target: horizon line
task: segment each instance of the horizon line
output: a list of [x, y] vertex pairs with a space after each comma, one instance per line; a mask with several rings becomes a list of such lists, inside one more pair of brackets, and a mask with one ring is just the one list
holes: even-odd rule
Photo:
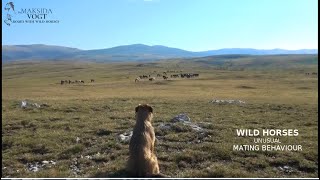
[[149, 45], [140, 43], [128, 44], [119, 45], [110, 47], [106, 47], [95, 49], [82, 49], [75, 47], [61, 45], [49, 44], [33, 43], [35, 44], [2, 44], [2, 46], [26, 46], [37, 45], [54, 46], [70, 48], [72, 48], [85, 51], [96, 50], [108, 49], [118, 47], [125, 46], [138, 45], [142, 45], [152, 47], [157, 46], [161, 46], [169, 48], [173, 48], [191, 52], [202, 52], [219, 50], [228, 49], [245, 49], [264, 50], [287, 50], [291, 51], [300, 50], [318, 50], [318, 48], [308, 48], [292, 49], [278, 48], [280, 47], [274, 48], [269, 48], [271, 49], [264, 48], [258, 49], [260, 48], [254, 48], [250, 47], [242, 48], [235, 47], [229, 48], [223, 48], [206, 50], [196, 51], [191, 50], [187, 50], [180, 48], [176, 47], [172, 47], [163, 45]]

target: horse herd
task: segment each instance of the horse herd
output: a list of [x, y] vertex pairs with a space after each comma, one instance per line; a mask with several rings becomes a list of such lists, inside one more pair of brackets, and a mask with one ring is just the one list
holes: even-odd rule
[[[77, 80], [73, 81], [69, 80], [61, 80], [60, 83], [61, 85], [66, 84], [72, 84], [77, 83], [75, 84], [84, 83], [84, 81], [82, 80]], [[92, 79], [90, 81], [91, 83], [95, 81], [96, 80]]]
[[311, 75], [309, 74], [313, 75], [317, 75], [317, 73], [316, 72], [312, 72], [312, 73], [307, 72], [307, 73], [304, 74], [307, 75]]
[[[199, 74], [189, 73], [181, 73], [179, 74], [174, 74], [170, 75], [170, 79], [171, 78], [190, 78], [199, 77]], [[150, 73], [149, 75], [144, 75], [138, 76], [135, 80], [135, 82], [139, 82], [140, 80], [147, 79], [150, 81], [153, 81], [157, 78], [155, 77], [151, 77]], [[161, 74], [157, 74], [157, 77], [159, 77], [161, 78], [161, 75], [164, 80], [167, 80], [169, 77], [168, 77], [166, 72], [163, 72], [162, 76]]]
[[[170, 78], [190, 78], [199, 77], [199, 74], [193, 73], [181, 73], [183, 71], [168, 71], [166, 72], [161, 73], [163, 74], [157, 74], [157, 77], [165, 80], [169, 79], [169, 76], [167, 74], [167, 72], [169, 73], [178, 73], [180, 74], [174, 74], [170, 75]], [[138, 82], [144, 79], [149, 79], [147, 80], [152, 81], [156, 80], [156, 77], [151, 75], [152, 73], [148, 75], [144, 75], [138, 76], [135, 80], [135, 82]], [[73, 80], [75, 81], [69, 80], [61, 80], [60, 83], [61, 85], [68, 84], [73, 84], [86, 83], [82, 80]], [[91, 84], [92, 83], [96, 81], [93, 79], [90, 80]], [[156, 72], [155, 70], [154, 73]]]
[[[180, 74], [180, 77], [183, 78], [188, 78], [199, 77], [199, 74], [187, 73], [183, 74]], [[179, 74], [175, 74], [173, 75], [170, 76], [174, 78], [179, 78]]]

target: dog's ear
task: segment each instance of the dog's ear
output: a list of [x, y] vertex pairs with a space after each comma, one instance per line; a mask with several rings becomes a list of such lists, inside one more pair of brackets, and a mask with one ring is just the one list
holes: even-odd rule
[[148, 108], [151, 113], [153, 113], [153, 108], [149, 105], [148, 104]]
[[141, 105], [140, 103], [135, 109], [135, 112], [138, 112], [139, 108]]

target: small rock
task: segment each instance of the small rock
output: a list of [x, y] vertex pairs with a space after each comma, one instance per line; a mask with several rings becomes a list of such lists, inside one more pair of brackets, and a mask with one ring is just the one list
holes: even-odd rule
[[23, 109], [28, 107], [37, 108], [41, 108], [41, 105], [37, 103], [33, 103], [26, 101], [28, 100], [24, 100], [22, 101], [21, 102], [21, 108], [23, 108]]
[[49, 105], [45, 103], [44, 103], [39, 106], [45, 107], [49, 107]]
[[196, 131], [202, 131], [203, 129], [197, 125], [193, 124], [190, 124], [190, 125], [192, 128], [193, 129]]
[[57, 163], [51, 160], [50, 162], [53, 166], [54, 165]]
[[42, 164], [49, 164], [49, 161], [42, 161]]
[[32, 105], [38, 108], [42, 107], [39, 105], [40, 104], [35, 103]]
[[162, 123], [158, 126], [159, 128], [159, 129], [163, 130], [167, 130], [171, 129], [171, 125], [170, 124], [166, 124]]
[[39, 171], [39, 168], [36, 166], [35, 166], [31, 168], [31, 171], [35, 172]]
[[291, 173], [295, 170], [291, 167], [286, 165], [282, 167], [280, 166], [279, 165], [278, 169], [286, 173]]
[[209, 103], [218, 104], [244, 104], [247, 102], [240, 100], [221, 100], [216, 99], [209, 101]]
[[27, 101], [21, 101], [21, 108], [26, 108], [27, 106]]
[[130, 133], [124, 133], [119, 135], [119, 137], [120, 141], [125, 142], [129, 142], [132, 136], [133, 132], [134, 131], [130, 131]]
[[182, 113], [174, 117], [171, 121], [174, 122], [182, 122], [187, 123], [191, 122], [191, 120], [186, 114]]

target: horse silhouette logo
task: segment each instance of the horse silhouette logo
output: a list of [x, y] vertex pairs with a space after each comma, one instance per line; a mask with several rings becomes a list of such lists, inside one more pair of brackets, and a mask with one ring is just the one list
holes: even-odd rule
[[7, 11], [7, 16], [5, 20], [4, 21], [9, 27], [12, 22], [12, 18], [10, 17], [12, 17], [10, 13], [12, 10], [16, 15], [15, 9], [14, 11], [14, 6], [13, 2], [10, 2], [6, 3], [4, 10]]
[[13, 2], [8, 2], [5, 7], [4, 9], [8, 11], [9, 12], [11, 8], [13, 12], [14, 11], [15, 13], [14, 6]]

